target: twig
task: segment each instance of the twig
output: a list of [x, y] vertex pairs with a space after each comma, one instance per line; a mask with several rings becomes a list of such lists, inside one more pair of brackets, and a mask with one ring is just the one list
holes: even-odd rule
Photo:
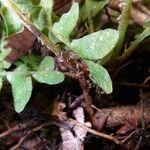
[[41, 125], [37, 127], [36, 127], [31, 130], [27, 132], [27, 134], [21, 138], [17, 144], [10, 149], [11, 150], [18, 150], [18, 148], [22, 145], [26, 138], [32, 134], [33, 133], [42, 129], [43, 128], [48, 126], [52, 124], [49, 123], [46, 123]]
[[146, 14], [150, 16], [150, 10], [144, 6], [140, 3], [138, 3], [136, 4], [137, 8], [138, 8], [143, 12]]
[[35, 126], [34, 120], [32, 120], [28, 122], [23, 124], [18, 124], [6, 131], [0, 134], [0, 138], [2, 138], [8, 136], [14, 132], [19, 130], [23, 130], [27, 128], [31, 128], [31, 127]]
[[137, 134], [137, 130], [136, 130], [132, 132], [122, 141], [122, 144], [126, 142], [128, 139], [132, 137], [132, 134], [133, 136], [136, 132]]
[[103, 111], [101, 110], [95, 106], [93, 105], [90, 106], [96, 110], [101, 113]]
[[117, 83], [117, 85], [121, 85], [129, 87], [141, 88], [145, 88], [146, 89], [150, 88], [150, 85], [141, 84], [137, 83], [133, 83], [129, 82], [131, 83], [127, 82], [120, 82], [122, 83]]
[[70, 118], [68, 121], [72, 124], [73, 124], [82, 128], [88, 132], [103, 138], [113, 141], [117, 144], [121, 144], [121, 142], [117, 139], [114, 137], [110, 135], [105, 134], [92, 129], [91, 129], [84, 125], [80, 123], [75, 120]]
[[0, 134], [0, 138], [6, 137], [7, 136], [18, 130], [19, 130], [19, 126], [14, 126], [16, 127], [11, 128], [8, 130]]
[[[144, 111], [144, 104], [143, 100], [144, 102], [143, 93], [142, 89], [140, 89], [140, 93], [141, 103], [141, 118], [142, 130], [146, 129], [145, 128], [145, 124]], [[150, 80], [150, 76], [146, 78], [143, 83], [144, 85]]]
[[142, 140], [142, 136], [140, 136], [139, 140], [135, 148], [135, 150], [138, 150]]
[[[141, 26], [143, 26], [143, 25], [146, 21], [150, 20], [150, 16], [148, 14], [144, 13], [140, 10], [138, 9], [134, 6], [133, 7], [131, 11], [131, 18], [133, 21]], [[120, 10], [120, 6], [122, 5], [123, 1], [124, 0], [111, 0], [108, 4], [108, 6], [116, 10], [116, 9], [119, 10]], [[133, 5], [134, 3], [135, 2], [135, 6], [138, 1], [141, 2], [140, 1], [142, 2], [142, 0], [137, 0], [137, 1], [133, 1]]]

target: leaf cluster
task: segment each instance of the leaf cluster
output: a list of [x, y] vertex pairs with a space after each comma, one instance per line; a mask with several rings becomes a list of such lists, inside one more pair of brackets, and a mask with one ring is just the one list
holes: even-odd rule
[[[88, 19], [92, 32], [92, 24], [91, 20], [108, 2], [108, 0], [98, 1], [87, 0], [81, 9], [80, 8], [78, 2], [73, 2], [71, 7], [68, 12], [63, 14], [57, 22], [53, 22], [53, 17], [55, 16], [53, 10], [53, 0], [30, 0], [26, 1], [22, 0], [17, 0], [12, 6], [12, 10], [8, 7], [4, 6], [8, 2], [12, 3], [8, 0], [7, 1], [1, 0], [0, 1], [4, 4], [1, 9], [1, 13], [4, 23], [4, 32], [3, 34], [7, 37], [11, 35], [22, 31], [24, 27], [19, 17], [11, 10], [20, 11], [24, 15], [28, 22], [37, 28], [40, 32], [44, 34], [53, 45], [63, 43], [64, 49], [72, 51], [81, 57], [87, 65], [90, 73], [89, 78], [102, 89], [105, 93], [110, 94], [112, 91], [112, 82], [110, 77], [107, 71], [99, 62], [103, 60], [107, 56], [112, 54], [117, 43], [117, 46], [121, 40], [122, 44], [126, 31], [126, 27], [120, 28], [117, 30], [109, 28], [92, 33], [77, 39], [72, 39], [71, 35], [78, 23], [79, 17], [83, 20]], [[41, 83], [44, 83], [52, 85], [57, 84], [63, 81], [65, 77], [63, 73], [55, 70], [55, 63], [54, 58], [48, 56], [43, 59], [39, 65], [40, 66], [35, 65], [35, 69], [30, 69], [26, 63], [21, 63], [13, 70], [7, 70], [11, 64], [5, 61], [5, 57], [9, 54], [10, 50], [5, 48], [5, 42], [1, 41], [0, 66], [0, 86], [1, 88], [4, 77], [11, 83], [15, 109], [18, 113], [23, 110], [30, 98], [32, 93], [32, 78]], [[146, 37], [150, 34], [146, 32], [147, 34], [144, 33], [138, 36], [136, 40], [133, 43], [133, 45], [137, 45]], [[123, 32], [123, 35], [122, 39], [118, 39]], [[125, 20], [127, 25], [128, 15]], [[127, 4], [131, 2], [130, 0], [127, 0]], [[31, 64], [34, 64], [34, 61], [31, 61]], [[86, 15], [82, 14], [86, 11]], [[24, 61], [27, 62], [28, 58]]]

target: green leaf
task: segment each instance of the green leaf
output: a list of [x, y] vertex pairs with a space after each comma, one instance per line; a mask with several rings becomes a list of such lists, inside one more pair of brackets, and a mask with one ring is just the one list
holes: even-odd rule
[[46, 56], [48, 57], [45, 57], [43, 61], [41, 63], [39, 67], [38, 71], [33, 74], [33, 78], [37, 80], [38, 82], [43, 83], [49, 84], [52, 85], [57, 84], [63, 81], [64, 79], [64, 74], [58, 71], [54, 71], [53, 68], [54, 70], [54, 59], [52, 57]]
[[8, 10], [9, 9], [3, 7], [1, 11], [2, 17], [4, 21], [6, 32], [4, 33], [8, 36], [13, 34], [19, 32], [23, 31], [24, 28], [20, 22], [19, 18], [12, 12]]
[[28, 15], [31, 13], [35, 6], [33, 5], [31, 0], [26, 1], [24, 0], [17, 0], [17, 5], [20, 10], [25, 14]]
[[19, 113], [23, 110], [29, 100], [31, 96], [32, 88], [32, 81], [30, 76], [27, 76], [28, 69], [27, 68], [25, 65], [22, 65], [20, 66], [15, 70], [7, 75], [7, 78], [11, 85], [12, 89], [13, 96], [14, 100], [15, 111]]
[[83, 38], [73, 40], [71, 43], [71, 46], [73, 50], [74, 51], [81, 57], [85, 59], [95, 60], [100, 59], [107, 55], [115, 46], [118, 40], [119, 34], [117, 30], [111, 29], [105, 29], [107, 30], [102, 30], [91, 34], [83, 37]]
[[45, 14], [45, 25], [49, 30], [52, 25], [52, 14], [53, 0], [41, 0], [40, 5], [43, 9]]
[[0, 69], [8, 69], [9, 68], [11, 64], [5, 60], [6, 56], [11, 52], [11, 49], [9, 48], [4, 48], [7, 43], [5, 40], [1, 39], [0, 42], [1, 43], [0, 46]]
[[109, 94], [112, 93], [112, 82], [110, 77], [106, 69], [102, 67], [102, 66], [91, 61], [89, 61], [85, 60], [85, 61], [88, 66], [90, 73], [90, 78], [97, 84], [99, 84], [97, 85], [107, 93], [105, 94]]
[[41, 0], [39, 5], [40, 6], [36, 7], [35, 8], [32, 12], [32, 20], [35, 26], [42, 31], [45, 28], [50, 29], [50, 28], [52, 25], [52, 12], [53, 0]]
[[88, 18], [88, 15], [91, 15], [89, 16], [94, 17], [99, 11], [103, 9], [105, 5], [110, 1], [108, 0], [97, 1], [93, 0], [87, 0], [86, 2], [85, 0], [85, 4], [81, 9], [81, 11], [80, 15], [83, 21], [87, 18]]
[[0, 91], [1, 89], [3, 84], [3, 80], [0, 76]]
[[49, 70], [47, 71], [54, 69], [55, 63], [53, 58], [49, 56], [46, 56], [41, 63], [38, 70], [39, 72], [42, 71], [46, 71]]
[[79, 14], [79, 4], [75, 2], [74, 2], [69, 12], [62, 15], [62, 17], [61, 17], [59, 22], [55, 23], [52, 28], [52, 30], [58, 39], [66, 44], [69, 43], [69, 37], [75, 26], [76, 26]]
[[52, 85], [57, 84], [63, 81], [64, 80], [64, 76], [63, 73], [56, 71], [52, 71], [54, 72], [49, 71], [45, 72], [46, 71], [42, 72], [36, 72], [33, 76], [38, 82], [43, 83], [49, 84]]
[[150, 28], [150, 21], [146, 21], [143, 26], [145, 28]]
[[[30, 66], [28, 67], [34, 69], [32, 70], [37, 70], [38, 68], [39, 63], [41, 60], [40, 56], [35, 55], [31, 54], [32, 55], [24, 55], [24, 56], [20, 58], [23, 63], [27, 66]], [[14, 64], [16, 64], [20, 61], [18, 61]]]

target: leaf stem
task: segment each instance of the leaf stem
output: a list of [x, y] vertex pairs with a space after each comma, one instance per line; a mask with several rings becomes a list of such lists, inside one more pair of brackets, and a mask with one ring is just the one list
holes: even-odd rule
[[28, 20], [24, 14], [23, 16], [23, 13], [18, 9], [16, 5], [9, 0], [0, 0], [2, 4], [15, 14], [20, 20], [21, 23], [30, 31], [40, 40], [43, 45], [44, 45], [50, 50], [57, 56], [61, 55], [60, 54], [60, 49], [55, 46], [46, 36], [35, 27], [29, 19]]
[[111, 59], [111, 61], [117, 60], [115, 59], [120, 55], [122, 47], [123, 47], [125, 37], [129, 21], [130, 12], [132, 5], [132, 0], [124, 0], [122, 13], [120, 19], [119, 25], [118, 28], [119, 34], [119, 38], [118, 42], [115, 47], [112, 54]]
[[86, 0], [85, 4], [87, 17], [89, 26], [89, 32], [92, 33], [94, 32], [94, 25], [91, 15], [90, 9], [88, 7], [88, 3], [90, 3], [89, 0]]
[[139, 45], [146, 37], [150, 35], [150, 28], [146, 28], [137, 38], [136, 40], [131, 43], [130, 47], [126, 49], [124, 53], [119, 57], [118, 57], [117, 61], [119, 64], [126, 60], [126, 57], [127, 59], [130, 55]]

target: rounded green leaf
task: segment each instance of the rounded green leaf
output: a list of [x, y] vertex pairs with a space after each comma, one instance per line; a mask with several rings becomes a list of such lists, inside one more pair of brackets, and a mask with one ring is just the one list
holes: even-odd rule
[[62, 15], [59, 21], [60, 22], [55, 23], [52, 28], [52, 30], [56, 37], [61, 41], [67, 44], [69, 41], [69, 37], [71, 33], [76, 25], [78, 19], [79, 13], [79, 4], [75, 2], [74, 2], [69, 12]]
[[96, 60], [100, 59], [107, 55], [115, 46], [118, 40], [119, 36], [119, 35], [118, 31], [113, 29], [105, 29], [91, 34], [83, 37], [83, 38], [73, 40], [71, 43], [71, 46], [73, 50], [74, 51], [81, 57], [85, 59]]
[[107, 93], [105, 94], [109, 94], [112, 93], [112, 82], [110, 77], [106, 69], [102, 67], [102, 66], [91, 61], [89, 61], [85, 60], [85, 61], [88, 66], [90, 73], [90, 78], [97, 84], [98, 84], [99, 87]]
[[42, 61], [40, 65], [38, 71], [40, 72], [45, 71], [49, 70], [47, 71], [54, 69], [54, 67], [55, 63], [53, 58], [49, 56], [46, 56]]
[[44, 83], [52, 85], [57, 84], [63, 81], [64, 79], [64, 74], [60, 72], [56, 71], [47, 71], [45, 72], [35, 72], [37, 73], [33, 74], [33, 78], [39, 82], [42, 83]]
[[26, 66], [22, 65], [13, 72], [9, 73], [7, 76], [7, 78], [11, 85], [12, 89], [13, 96], [14, 100], [15, 111], [19, 113], [23, 110], [29, 100], [31, 96], [32, 88], [32, 81], [30, 76], [27, 76], [27, 71], [28, 71]]
[[53, 58], [49, 56], [48, 56], [46, 57], [45, 57], [39, 66], [38, 70], [35, 73], [34, 71], [33, 78], [36, 80], [41, 83], [44, 83], [52, 85], [57, 84], [63, 81], [64, 79], [64, 74], [58, 71], [55, 71], [54, 68], [55, 63]]

